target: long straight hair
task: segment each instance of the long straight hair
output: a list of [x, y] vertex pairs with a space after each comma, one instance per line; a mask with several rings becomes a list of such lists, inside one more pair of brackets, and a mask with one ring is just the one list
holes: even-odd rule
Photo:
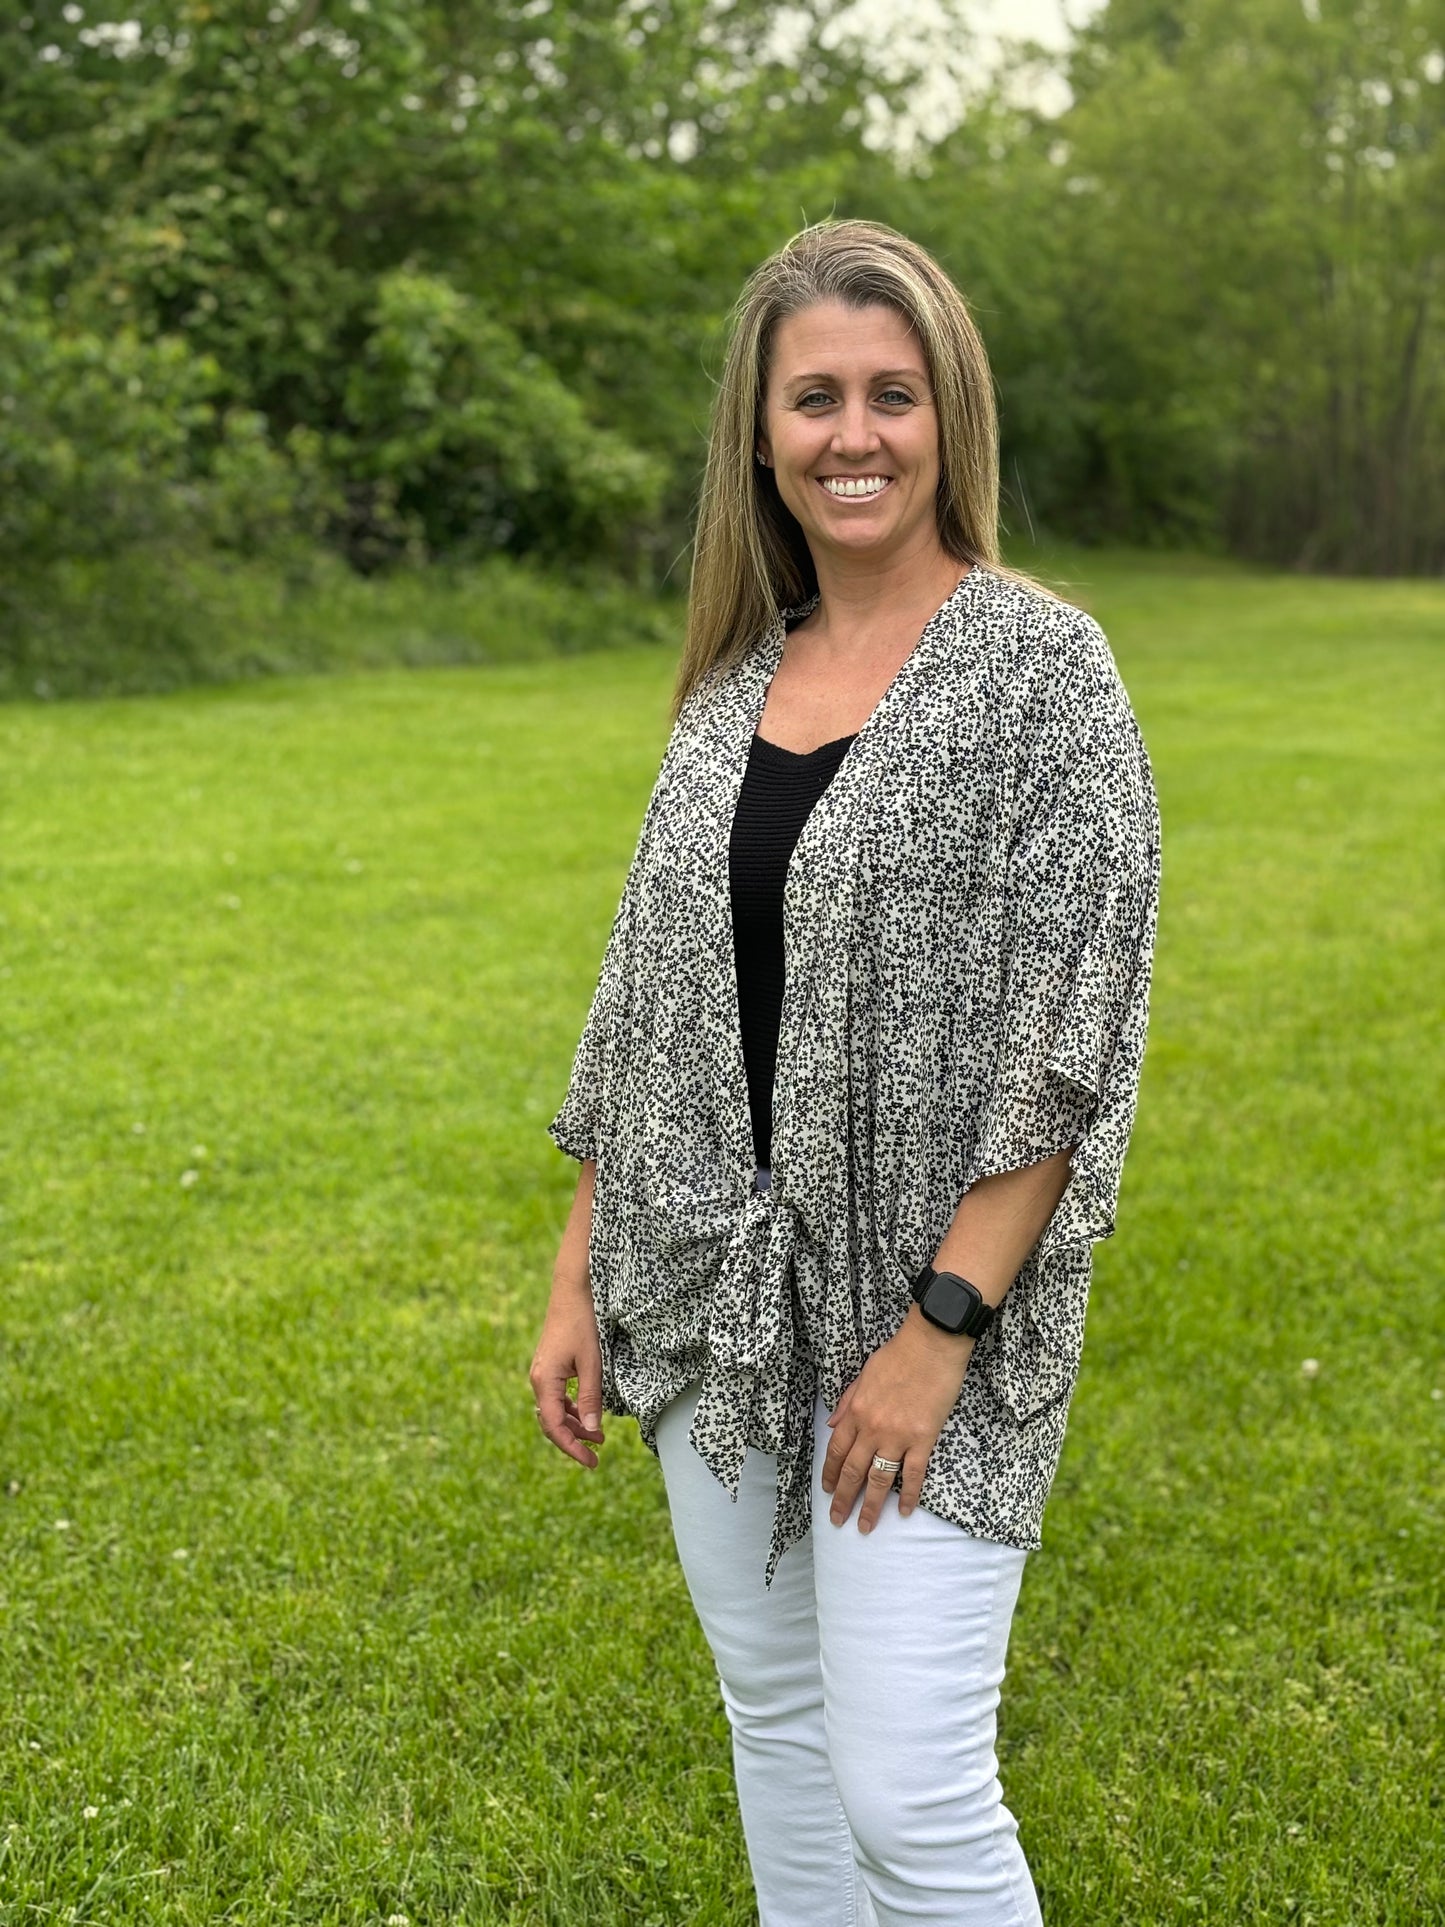
[[783, 609], [802, 603], [817, 591], [816, 572], [801, 526], [782, 501], [773, 472], [755, 460], [774, 336], [780, 320], [823, 301], [840, 301], [853, 309], [881, 303], [895, 311], [917, 334], [928, 365], [938, 425], [940, 470], [936, 507], [940, 543], [961, 564], [981, 564], [1053, 601], [1061, 600], [1047, 585], [999, 561], [998, 416], [992, 375], [981, 338], [960, 292], [928, 251], [885, 224], [859, 220], [830, 220], [807, 226], [753, 271], [733, 308], [723, 372], [713, 405], [691, 572], [687, 633], [671, 703], [674, 723], [686, 699], [703, 680], [735, 663]]

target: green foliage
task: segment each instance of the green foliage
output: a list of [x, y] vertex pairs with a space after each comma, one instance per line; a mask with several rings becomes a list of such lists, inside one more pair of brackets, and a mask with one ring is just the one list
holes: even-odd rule
[[41, 315], [20, 308], [12, 289], [0, 289], [0, 547], [7, 558], [47, 557], [65, 553], [105, 554], [182, 528], [191, 518], [183, 493], [192, 438], [211, 422], [216, 370], [174, 339], [150, 344], [125, 327], [104, 338], [92, 331], [60, 334]]
[[1311, 9], [1294, 0], [1182, 0], [1113, 3], [1084, 32], [1066, 67], [1076, 104], [1052, 121], [1010, 111], [995, 100], [927, 158], [928, 174], [908, 184], [906, 224], [939, 244], [978, 303], [1003, 388], [1009, 478], [1043, 523], [1094, 538], [1199, 542], [1291, 566], [1360, 572], [1439, 572], [1445, 557], [1445, 14], [1416, 0], [1336, 0]]
[[399, 270], [381, 277], [366, 341], [348, 373], [344, 393], [344, 428], [329, 441], [333, 467], [352, 487], [376, 486], [427, 552], [464, 556], [499, 549], [562, 560], [581, 554], [620, 551], [635, 520], [655, 509], [663, 477], [661, 467], [617, 435], [592, 425], [579, 399], [509, 330], [444, 279]]
[[63, 558], [115, 557], [130, 548], [186, 539], [250, 554], [317, 527], [326, 491], [314, 438], [294, 430], [284, 453], [274, 446], [260, 412], [216, 405], [223, 379], [214, 358], [195, 353], [181, 336], [143, 339], [129, 323], [108, 331], [57, 327], [51, 317], [0, 281], [0, 554], [12, 576], [29, 580]]
[[653, 584], [683, 579], [721, 325], [747, 271], [807, 219], [867, 213], [916, 234], [945, 260], [975, 307], [999, 381], [1009, 526], [1156, 545], [1184, 542], [1306, 568], [1431, 572], [1445, 566], [1445, 23], [1436, 0], [1112, 0], [1061, 59], [1074, 102], [1058, 115], [1021, 102], [1014, 67], [970, 97], [960, 126], [906, 154], [874, 137], [936, 66], [967, 75], [971, 8], [951, 0], [910, 53], [903, 28], [862, 41], [842, 0], [687, 0], [647, 7], [606, 0], [140, 0], [117, 22], [56, 5], [0, 17], [0, 483], [0, 578], [12, 661], [77, 559], [178, 543], [296, 566], [296, 546], [319, 539], [363, 572], [504, 553]]
[[[865, 66], [845, 35], [822, 34], [839, 0], [810, 0], [811, 27], [785, 59], [769, 49], [779, 9], [756, 0], [694, 0], [678, 9], [621, 10], [600, 0], [559, 8], [378, 0], [331, 18], [315, 0], [145, 1], [123, 29], [51, 12], [9, 25], [0, 90], [0, 261], [66, 331], [131, 326], [146, 342], [177, 336], [214, 373], [217, 404], [260, 413], [278, 450], [299, 426], [311, 432], [339, 491], [331, 535], [361, 565], [504, 548], [585, 559], [657, 556], [681, 539], [696, 458], [697, 348], [759, 246], [758, 196], [716, 195], [714, 171], [735, 161], [776, 166], [769, 240], [794, 226], [792, 166], [807, 181], [856, 106]], [[667, 534], [651, 528], [667, 489]]]

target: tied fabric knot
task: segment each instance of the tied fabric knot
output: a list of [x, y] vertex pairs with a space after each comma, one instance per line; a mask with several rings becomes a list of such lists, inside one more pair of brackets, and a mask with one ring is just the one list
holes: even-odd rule
[[[736, 1498], [748, 1447], [779, 1456], [779, 1509], [793, 1489], [801, 1452], [811, 1448], [811, 1377], [799, 1352], [793, 1302], [795, 1256], [805, 1228], [799, 1214], [774, 1183], [765, 1189], [697, 1191], [672, 1183], [654, 1188], [660, 1241], [673, 1253], [713, 1251], [706, 1314], [708, 1362], [691, 1432], [691, 1444], [732, 1497]], [[770, 1570], [779, 1550], [776, 1532]]]
[[[791, 1296], [794, 1258], [801, 1230], [797, 1212], [775, 1189], [697, 1191], [673, 1183], [653, 1188], [653, 1239], [658, 1258], [698, 1275], [699, 1254], [713, 1252], [716, 1266], [708, 1285], [707, 1335], [710, 1358], [720, 1372], [739, 1382], [763, 1374], [785, 1380], [795, 1341]], [[765, 1449], [778, 1449], [774, 1440]]]
[[796, 1214], [769, 1189], [749, 1192], [740, 1215], [733, 1199], [727, 1200], [733, 1220], [710, 1310], [708, 1327], [711, 1355], [719, 1365], [742, 1371], [762, 1371], [772, 1367], [785, 1368], [792, 1351], [793, 1323], [790, 1298], [792, 1267], [798, 1231]]
[[807, 1532], [815, 1377], [808, 1353], [798, 1344], [793, 1301], [795, 1255], [807, 1233], [804, 1220], [774, 1182], [769, 1189], [741, 1193], [735, 1188], [701, 1191], [668, 1180], [650, 1189], [653, 1229], [659, 1255], [698, 1274], [700, 1259], [708, 1275], [706, 1322], [708, 1360], [688, 1442], [735, 1500], [749, 1447], [777, 1456], [777, 1493], [772, 1536], [764, 1577], [769, 1587], [782, 1552]]
[[740, 1206], [735, 1195], [718, 1201], [729, 1215], [727, 1238], [708, 1313], [709, 1364], [692, 1427], [694, 1448], [735, 1499], [748, 1446], [781, 1455], [788, 1445], [788, 1382], [794, 1335], [791, 1299], [793, 1259], [798, 1235], [797, 1215], [774, 1189], [750, 1192]]
[[694, 1413], [689, 1442], [735, 1501], [749, 1447], [777, 1456], [777, 1482], [773, 1524], [764, 1576], [765, 1588], [770, 1587], [781, 1553], [807, 1529], [807, 1487], [811, 1458], [812, 1374], [796, 1345], [792, 1297], [794, 1263], [801, 1227], [795, 1210], [771, 1189], [751, 1193], [734, 1219], [715, 1287], [708, 1320], [709, 1364]]

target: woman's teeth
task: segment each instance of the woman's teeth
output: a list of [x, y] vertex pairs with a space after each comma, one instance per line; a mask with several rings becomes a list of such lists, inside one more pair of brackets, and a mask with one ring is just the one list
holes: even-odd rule
[[836, 497], [851, 498], [871, 496], [880, 493], [893, 478], [878, 476], [850, 478], [833, 477], [820, 478], [822, 487]]

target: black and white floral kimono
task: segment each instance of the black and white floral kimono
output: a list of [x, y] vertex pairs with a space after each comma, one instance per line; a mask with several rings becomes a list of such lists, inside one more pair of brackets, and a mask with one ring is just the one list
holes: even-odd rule
[[1093, 1244], [1111, 1235], [1144, 1054], [1160, 879], [1160, 822], [1149, 758], [1105, 634], [1089, 615], [975, 564], [930, 621], [808, 817], [788, 868], [784, 904], [786, 980], [778, 1049], [769, 1189], [757, 1190], [737, 992], [727, 856], [736, 800], [791, 611], [781, 613], [740, 661], [693, 690], [672, 732], [642, 824], [561, 1108], [547, 1129], [563, 1152], [597, 1162], [589, 1260], [609, 1413], [634, 1415], [651, 1450], [660, 1410], [691, 1381], [704, 1380], [690, 1442], [734, 1497], [748, 1446], [778, 1455], [777, 1501], [766, 1583], [783, 1551], [809, 1531], [813, 1401], [819, 1388], [830, 1407], [909, 1311], [909, 1280], [935, 1255], [963, 1194], [979, 1180], [1075, 1146], [1064, 1196], [972, 1357], [960, 1395], [929, 1460], [920, 1503], [968, 1533], [1035, 1549], [1080, 1360]]

